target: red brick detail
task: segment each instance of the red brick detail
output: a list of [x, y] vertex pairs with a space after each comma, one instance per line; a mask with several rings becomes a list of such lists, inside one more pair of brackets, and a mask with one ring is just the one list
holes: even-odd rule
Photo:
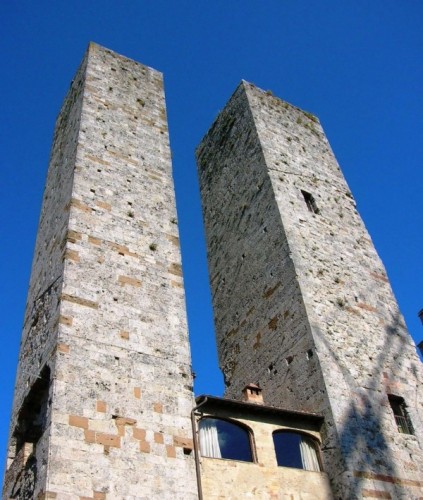
[[423, 487], [423, 481], [414, 480], [410, 479], [404, 479], [396, 477], [364, 471], [354, 471], [354, 477], [356, 477], [385, 482], [395, 484], [406, 486], [419, 487]]
[[189, 438], [186, 438], [178, 436], [174, 436], [173, 439], [174, 446], [179, 447], [181, 447], [187, 449], [193, 449], [193, 440]]
[[70, 204], [70, 206], [75, 208], [86, 213], [91, 213], [91, 208], [87, 205], [81, 201], [74, 198], [72, 198]]
[[62, 300], [74, 303], [87, 307], [98, 309], [98, 303], [95, 302], [88, 299], [81, 298], [79, 297], [66, 294], [62, 294], [61, 298]]
[[136, 424], [136, 420], [131, 418], [122, 417], [118, 417], [115, 419], [115, 423], [118, 429], [118, 435], [120, 436], [124, 436], [125, 434], [125, 426], [127, 425], [131, 426]]
[[79, 252], [75, 250], [70, 249], [66, 249], [64, 257], [65, 259], [74, 261], [75, 262], [80, 262]]
[[93, 499], [96, 500], [105, 500], [106, 498], [106, 493], [99, 491], [94, 491], [93, 494]]
[[60, 315], [59, 318], [59, 323], [68, 326], [72, 326], [73, 322], [73, 318], [70, 316]]
[[150, 453], [150, 444], [148, 442], [144, 441], [140, 441], [140, 451], [144, 453]]
[[107, 410], [107, 406], [106, 402], [99, 400], [96, 403], [96, 411], [99, 412], [105, 413]]
[[136, 439], [143, 441], [145, 441], [146, 435], [146, 430], [135, 427], [133, 429], [133, 437]]
[[345, 309], [346, 311], [356, 315], [360, 315], [359, 310], [358, 312], [355, 308], [348, 306], [346, 306]]
[[96, 435], [95, 431], [86, 429], [85, 431], [84, 429], [84, 434], [85, 440], [87, 443], [91, 443], [91, 444], [96, 442]]
[[170, 445], [166, 445], [166, 453], [168, 458], [176, 458], [176, 448], [174, 446]]
[[377, 309], [374, 307], [364, 303], [358, 303], [357, 306], [362, 309], [372, 312], [377, 312]]
[[69, 425], [85, 429], [88, 429], [88, 422], [89, 424], [88, 418], [74, 415], [69, 415]]
[[102, 242], [102, 240], [98, 238], [91, 236], [88, 237], [88, 242], [94, 245], [100, 246]]
[[177, 276], [182, 276], [182, 272], [181, 265], [177, 263], [172, 263], [168, 269], [168, 272]]
[[387, 277], [383, 275], [377, 273], [371, 272], [370, 275], [376, 279], [387, 283], [389, 281]]
[[134, 278], [126, 276], [121, 275], [118, 277], [118, 281], [121, 286], [130, 285], [128, 286], [140, 287], [141, 285], [141, 280]]
[[369, 489], [363, 489], [362, 492], [362, 497], [365, 498], [375, 498], [392, 499], [392, 497], [390, 493], [385, 491]]
[[141, 388], [139, 387], [134, 387], [133, 391], [134, 393], [134, 397], [137, 399], [141, 399]]
[[120, 337], [125, 340], [129, 340], [129, 332], [127, 331], [121, 330], [120, 333]]
[[164, 437], [162, 433], [154, 432], [154, 442], [158, 444], [163, 444], [164, 442]]
[[[268, 298], [280, 287], [281, 283], [282, 282], [278, 282], [275, 286], [266, 290], [263, 294], [263, 298]], [[248, 317], [248, 314], [247, 315]]]
[[95, 202], [97, 206], [104, 209], [104, 210], [111, 211], [112, 206], [109, 203], [98, 200]]
[[71, 243], [76, 243], [76, 242], [81, 240], [82, 238], [81, 232], [80, 234], [79, 232], [72, 230], [68, 230], [67, 236], [66, 239]]
[[120, 436], [109, 434], [97, 432], [96, 433], [95, 439], [97, 444], [114, 447], [120, 448]]
[[163, 405], [160, 403], [154, 403], [153, 406], [153, 411], [157, 413], [163, 413]]
[[61, 343], [57, 345], [57, 351], [61, 353], [65, 354], [69, 353], [70, 349], [69, 345]]

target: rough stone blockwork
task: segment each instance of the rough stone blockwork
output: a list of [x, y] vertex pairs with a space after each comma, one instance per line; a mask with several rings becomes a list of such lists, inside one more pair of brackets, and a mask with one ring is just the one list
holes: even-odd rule
[[[398, 308], [383, 265], [357, 211], [354, 199], [340, 170], [317, 118], [243, 81], [203, 140], [197, 151], [220, 362], [226, 380], [228, 397], [238, 398], [243, 387], [250, 382], [260, 383], [266, 403], [287, 408], [321, 413], [325, 416], [323, 452], [326, 470], [331, 477], [335, 495], [343, 499], [377, 495], [383, 498], [420, 498], [423, 490], [422, 366]], [[414, 434], [399, 433], [387, 394], [403, 398]]]
[[192, 381], [175, 204], [162, 77], [161, 73], [92, 44], [72, 84], [57, 122], [35, 253], [21, 348], [4, 493], [4, 498], [59, 498], [63, 500], [86, 498], [196, 498], [196, 482], [189, 414], [193, 404]]

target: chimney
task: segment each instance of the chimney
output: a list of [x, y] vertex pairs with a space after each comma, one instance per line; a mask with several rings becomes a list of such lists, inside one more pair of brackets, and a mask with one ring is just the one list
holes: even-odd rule
[[262, 390], [258, 385], [250, 383], [250, 384], [246, 385], [243, 390], [242, 393], [243, 397], [242, 400], [246, 402], [251, 403], [263, 405], [264, 403], [263, 401]]

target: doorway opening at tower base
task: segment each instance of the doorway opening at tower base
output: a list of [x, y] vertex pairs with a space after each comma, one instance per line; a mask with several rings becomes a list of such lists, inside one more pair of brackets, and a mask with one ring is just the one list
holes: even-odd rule
[[12, 437], [8, 455], [7, 470], [5, 477], [5, 490], [10, 492], [9, 498], [32, 499], [37, 475], [37, 468], [36, 447], [47, 426], [50, 388], [51, 383], [50, 376], [50, 368], [46, 365], [41, 371], [26, 397], [18, 414], [17, 420]]

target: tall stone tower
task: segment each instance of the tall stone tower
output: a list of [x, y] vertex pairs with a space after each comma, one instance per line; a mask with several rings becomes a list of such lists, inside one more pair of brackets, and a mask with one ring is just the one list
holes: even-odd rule
[[57, 121], [34, 258], [20, 353], [3, 498], [38, 499], [196, 498], [196, 486], [191, 427], [189, 416], [193, 403], [191, 368], [172, 173], [162, 78], [160, 73], [91, 43], [71, 87]]
[[317, 118], [243, 81], [203, 140], [197, 151], [220, 362], [227, 386], [227, 396], [236, 399], [249, 381], [261, 384], [266, 403], [295, 410], [321, 413], [325, 416], [323, 452], [324, 466], [331, 479], [336, 498], [421, 498], [423, 489], [423, 430], [422, 367], [395, 300], [383, 265], [356, 209], [356, 205]]

